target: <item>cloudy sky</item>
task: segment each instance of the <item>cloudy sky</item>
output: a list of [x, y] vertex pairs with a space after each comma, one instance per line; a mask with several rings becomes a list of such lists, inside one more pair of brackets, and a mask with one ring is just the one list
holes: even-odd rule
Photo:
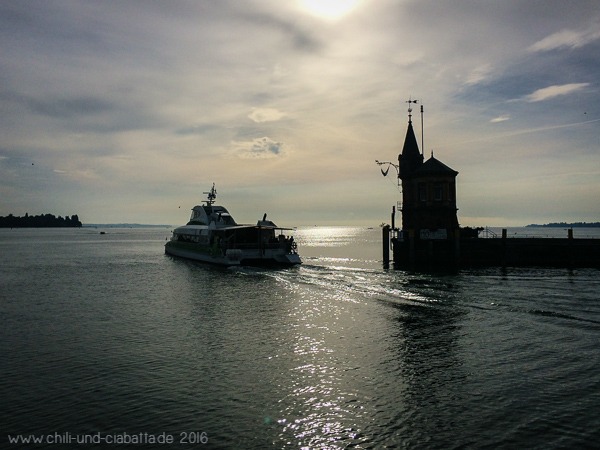
[[[377, 225], [388, 220], [391, 207], [401, 198], [392, 173], [384, 178], [374, 160], [396, 161], [407, 128], [407, 99], [419, 99], [424, 106], [424, 150], [459, 172], [457, 180], [459, 219], [462, 225], [518, 226], [536, 221], [600, 221], [600, 7], [597, 0], [569, 2], [550, 0], [342, 0], [50, 1], [4, 0], [0, 6], [0, 214], [78, 214], [84, 223], [130, 222], [176, 224], [187, 222], [190, 208], [204, 199], [203, 193], [216, 183], [219, 203], [227, 206], [238, 222], [253, 223], [265, 212], [279, 225]], [[415, 130], [420, 139], [420, 117], [414, 116]]]

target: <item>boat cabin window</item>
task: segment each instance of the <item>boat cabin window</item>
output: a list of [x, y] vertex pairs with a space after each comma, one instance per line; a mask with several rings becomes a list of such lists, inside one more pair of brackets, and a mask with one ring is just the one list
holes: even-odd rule
[[204, 224], [205, 224], [206, 220], [205, 219], [206, 215], [205, 215], [203, 210], [197, 207], [195, 207], [192, 211], [192, 213], [190, 217], [190, 222], [198, 222]]
[[220, 217], [221, 221], [226, 225], [230, 225], [232, 226], [237, 224], [234, 222], [232, 217], [228, 214], [221, 214]]

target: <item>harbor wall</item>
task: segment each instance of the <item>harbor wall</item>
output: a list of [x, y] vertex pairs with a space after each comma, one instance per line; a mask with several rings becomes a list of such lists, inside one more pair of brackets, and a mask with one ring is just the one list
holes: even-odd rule
[[408, 233], [404, 240], [392, 239], [392, 250], [394, 266], [398, 268], [427, 267], [461, 267], [484, 266], [553, 266], [576, 267], [600, 267], [600, 239], [574, 239], [571, 232], [568, 238], [507, 238], [505, 231], [502, 237], [492, 238], [462, 238], [458, 237], [442, 240], [425, 240], [419, 239]]

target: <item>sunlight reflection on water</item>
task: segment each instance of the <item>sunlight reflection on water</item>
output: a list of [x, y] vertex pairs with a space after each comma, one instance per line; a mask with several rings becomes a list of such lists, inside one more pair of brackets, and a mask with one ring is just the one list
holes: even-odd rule
[[296, 238], [302, 245], [310, 247], [313, 246], [327, 247], [332, 246], [337, 247], [344, 246], [356, 243], [357, 237], [362, 236], [360, 240], [364, 240], [364, 232], [365, 228], [357, 227], [314, 227], [312, 228], [299, 228], [296, 232]]
[[0, 385], [6, 397], [0, 416], [9, 431], [65, 429], [70, 431], [109, 430], [207, 431], [212, 445], [218, 448], [435, 448], [460, 447], [590, 448], [597, 440], [600, 421], [591, 411], [599, 410], [597, 347], [600, 319], [598, 270], [521, 269], [465, 271], [447, 276], [384, 270], [379, 261], [380, 229], [333, 227], [297, 231], [297, 239], [311, 244], [299, 247], [305, 264], [283, 271], [246, 268], [226, 270], [163, 255], [164, 235], [157, 231], [122, 231], [118, 240], [74, 231], [30, 232], [0, 232], [0, 249], [7, 257], [0, 260], [0, 310], [3, 320], [0, 336], [5, 344]]

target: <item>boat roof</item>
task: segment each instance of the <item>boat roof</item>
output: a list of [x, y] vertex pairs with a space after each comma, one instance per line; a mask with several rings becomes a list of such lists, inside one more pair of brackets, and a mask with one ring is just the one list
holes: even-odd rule
[[276, 226], [272, 226], [245, 224], [240, 225], [219, 227], [215, 228], [211, 228], [207, 225], [185, 225], [175, 228], [180, 229], [184, 228], [197, 230], [200, 229], [208, 229], [217, 231], [226, 230], [234, 230], [246, 228], [274, 229], [275, 230], [293, 230], [293, 228], [288, 228]]

